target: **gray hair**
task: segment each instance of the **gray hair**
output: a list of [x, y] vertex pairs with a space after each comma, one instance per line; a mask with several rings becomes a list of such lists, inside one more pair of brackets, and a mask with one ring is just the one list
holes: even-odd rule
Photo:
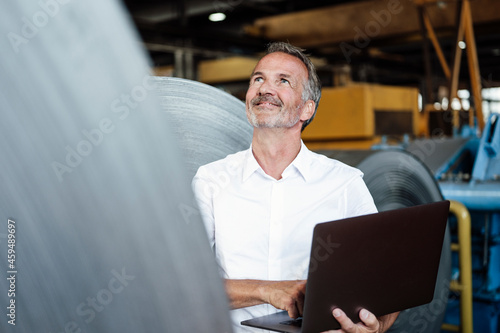
[[305, 50], [294, 46], [285, 42], [273, 42], [267, 45], [266, 55], [271, 53], [280, 52], [294, 56], [303, 62], [307, 69], [308, 73], [308, 78], [307, 82], [304, 82], [303, 86], [302, 101], [312, 100], [315, 104], [315, 109], [313, 115], [303, 123], [302, 130], [312, 121], [316, 114], [321, 96], [321, 83], [315, 69], [315, 67], [307, 55], [303, 53]]

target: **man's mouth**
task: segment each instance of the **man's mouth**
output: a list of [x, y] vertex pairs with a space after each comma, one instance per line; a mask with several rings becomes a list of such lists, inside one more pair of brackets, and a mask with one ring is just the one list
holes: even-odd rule
[[265, 97], [257, 97], [252, 100], [252, 105], [256, 106], [271, 107], [281, 107], [282, 105], [281, 101], [278, 100], [273, 98]]
[[276, 104], [275, 103], [265, 102], [259, 102], [261, 103], [257, 103], [254, 105], [261, 106], [280, 106]]

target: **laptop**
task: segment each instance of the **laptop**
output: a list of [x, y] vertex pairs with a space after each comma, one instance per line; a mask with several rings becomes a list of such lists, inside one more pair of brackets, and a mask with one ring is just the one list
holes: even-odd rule
[[314, 228], [304, 306], [303, 317], [293, 321], [285, 311], [244, 321], [240, 324], [279, 332], [298, 333], [320, 332], [341, 327], [331, 313], [334, 308], [341, 308], [354, 323], [360, 322], [359, 311], [364, 308], [379, 316], [403, 310], [431, 302], [433, 298], [449, 210], [449, 200], [432, 203], [317, 224]]

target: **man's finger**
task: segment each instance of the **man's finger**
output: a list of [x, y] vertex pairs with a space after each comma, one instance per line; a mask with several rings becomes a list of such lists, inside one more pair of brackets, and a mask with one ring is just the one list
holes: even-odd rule
[[303, 316], [303, 313], [304, 301], [303, 297], [302, 297], [298, 299], [297, 303], [297, 307], [299, 312], [299, 316]]
[[299, 312], [296, 306], [295, 305], [291, 307], [288, 311], [288, 313], [289, 317], [295, 319], [299, 317]]
[[333, 310], [333, 315], [337, 321], [338, 321], [341, 326], [342, 330], [345, 332], [352, 333], [356, 332], [356, 326], [351, 320], [341, 309], [337, 308]]
[[362, 322], [371, 330], [378, 331], [379, 327], [379, 322], [375, 315], [365, 309], [362, 309], [359, 314], [359, 316]]
[[295, 319], [299, 317], [299, 309], [298, 311], [296, 300], [293, 298], [292, 298], [288, 300], [288, 304], [286, 305], [284, 309], [288, 311], [288, 315], [292, 318]]
[[365, 309], [362, 309], [359, 314], [359, 318], [361, 319], [362, 323], [354, 324], [341, 309], [337, 308], [333, 310], [333, 315], [338, 322], [341, 326], [341, 330], [336, 330], [326, 331], [322, 333], [342, 333], [373, 332], [378, 332], [380, 328], [380, 324], [378, 320], [374, 314]]
[[299, 311], [299, 315], [301, 316], [303, 315], [303, 311], [305, 295], [305, 285], [306, 287], [305, 281], [301, 286], [300, 290], [300, 294], [298, 299], [297, 302], [297, 306]]

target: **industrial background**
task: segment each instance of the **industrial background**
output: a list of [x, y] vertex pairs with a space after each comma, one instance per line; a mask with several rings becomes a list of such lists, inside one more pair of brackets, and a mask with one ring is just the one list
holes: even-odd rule
[[[17, 278], [17, 296], [4, 297], [11, 285], [0, 281], [0, 305], [5, 310], [13, 299], [17, 300], [18, 327], [1, 320], [1, 332], [63, 331], [68, 332], [230, 332], [223, 290], [206, 244], [187, 183], [199, 166], [250, 146], [251, 130], [244, 113], [244, 98], [250, 74], [269, 41], [286, 41], [308, 50], [324, 87], [317, 115], [302, 137], [308, 148], [360, 168], [380, 211], [447, 199], [452, 201], [434, 300], [427, 305], [404, 311], [390, 332], [500, 332], [500, 0], [213, 0], [131, 0], [81, 3], [67, 0], [20, 1], [7, 4], [0, 13], [1, 50], [0, 67], [0, 156], [0, 218], [4, 221], [18, 221], [18, 260], [10, 263]], [[13, 230], [0, 229], [0, 250], [7, 254], [7, 234]], [[187, 323], [173, 323], [188, 312], [201, 313]], [[117, 293], [111, 281], [120, 281], [123, 288]], [[169, 215], [171, 224], [155, 223]], [[91, 307], [90, 299], [97, 300], [102, 307]], [[159, 109], [164, 119], [147, 111]], [[156, 90], [159, 100], [153, 99], [150, 90]]]
[[[493, 0], [398, 0], [376, 1], [318, 0], [304, 1], [262, 0], [191, 0], [171, 2], [125, 0], [126, 5], [153, 62], [157, 75], [181, 77], [210, 84], [244, 100], [248, 77], [267, 43], [271, 41], [287, 41], [306, 50], [313, 58], [323, 85], [321, 101], [316, 119], [303, 133], [304, 142], [311, 148], [365, 169], [365, 179], [370, 187], [370, 179], [384, 174], [373, 175], [382, 165], [374, 160], [377, 152], [399, 150], [409, 152], [416, 158], [406, 180], [400, 168], [394, 166], [400, 157], [392, 157], [393, 173], [399, 175], [400, 188], [392, 183], [392, 193], [386, 193], [381, 189], [391, 185], [391, 180], [371, 190], [378, 201], [390, 201], [389, 206], [410, 205], [419, 201], [411, 196], [424, 195], [405, 192], [402, 188], [416, 174], [417, 164], [422, 163], [437, 182], [441, 196], [464, 205], [471, 217], [471, 226], [451, 218], [452, 246], [460, 255], [453, 254], [451, 292], [443, 328], [454, 330], [484, 332], [500, 332], [500, 166], [499, 159], [500, 139], [498, 115], [500, 106], [500, 2]], [[459, 240], [460, 229], [465, 229], [471, 234]], [[384, 164], [386, 180], [391, 166]]]
[[[495, 113], [500, 112], [500, 45], [500, 2], [492, 0], [448, 1], [429, 0], [345, 1], [216, 0], [212, 1], [179, 1], [167, 4], [159, 1], [140, 1], [126, 0], [126, 4], [151, 57], [158, 75], [182, 77], [213, 85], [243, 100], [249, 76], [266, 43], [273, 41], [286, 41], [306, 49], [313, 58], [323, 85], [322, 98], [316, 119], [302, 135], [309, 147], [358, 166], [364, 161], [365, 180], [369, 183], [372, 175], [383, 165], [365, 157], [359, 159], [360, 151], [337, 151], [357, 149], [376, 151], [398, 148], [410, 152], [427, 167], [435, 179], [444, 198], [463, 204], [471, 215], [471, 226], [451, 224], [453, 247], [462, 258], [453, 254], [451, 292], [443, 327], [452, 330], [484, 332], [500, 332], [499, 318], [500, 314], [500, 166], [498, 154], [500, 147], [499, 121]], [[389, 195], [380, 188], [392, 183], [388, 182], [371, 191], [396, 205], [415, 204], [413, 194], [394, 187]], [[459, 241], [457, 233], [460, 228], [470, 230], [470, 236]], [[403, 188], [408, 181], [402, 178], [397, 181]], [[431, 328], [420, 325], [422, 332]], [[402, 175], [401, 167], [393, 173]]]

